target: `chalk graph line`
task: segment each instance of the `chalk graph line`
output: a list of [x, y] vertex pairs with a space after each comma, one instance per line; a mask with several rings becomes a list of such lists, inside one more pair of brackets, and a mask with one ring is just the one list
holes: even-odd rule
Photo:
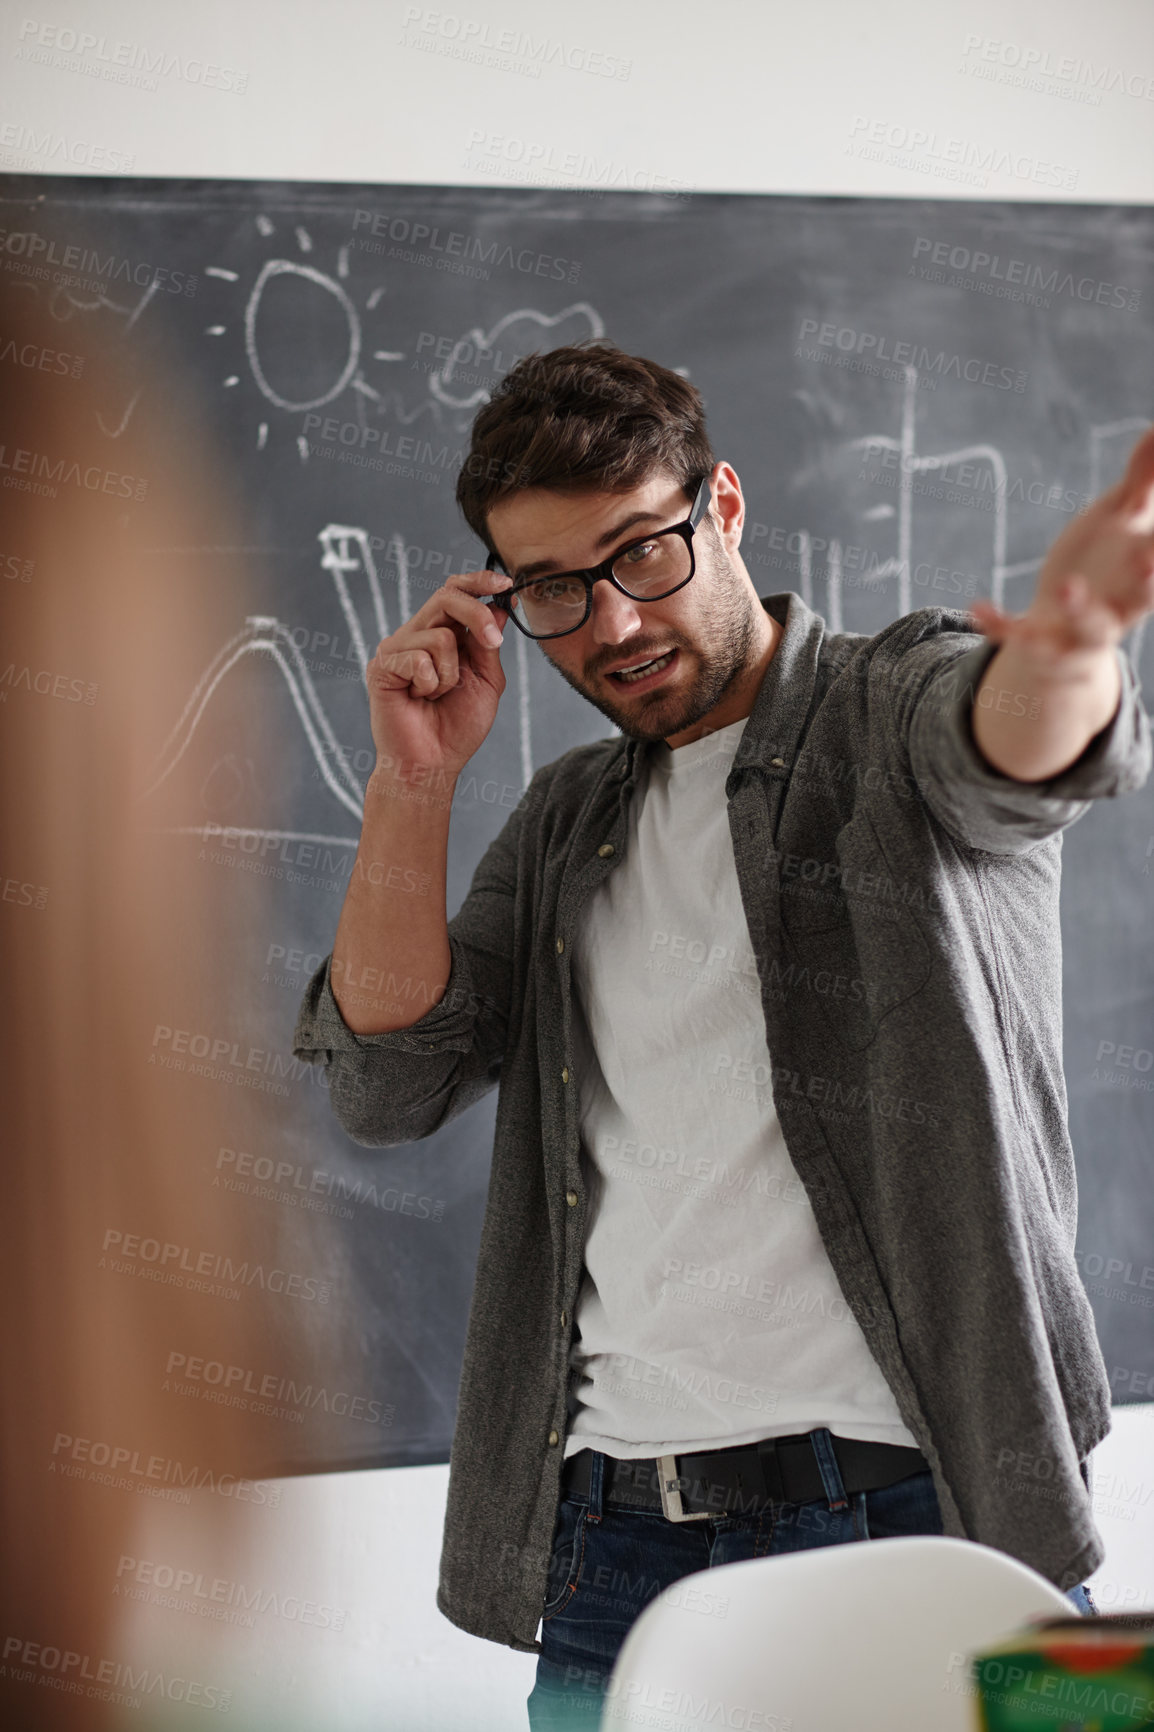
[[[333, 727], [302, 655], [287, 625], [274, 616], [249, 616], [243, 628], [223, 645], [202, 673], [157, 756], [157, 773], [140, 798], [147, 799], [166, 782], [189, 748], [210, 703], [226, 675], [249, 655], [266, 654], [272, 659], [286, 685], [319, 773], [329, 790], [352, 815], [363, 822], [364, 791], [341, 752]], [[353, 648], [363, 670], [371, 656], [350, 586], [351, 577], [362, 575], [369, 593], [375, 644], [390, 634], [388, 615], [368, 531], [355, 525], [327, 524], [318, 534], [321, 550], [320, 567], [330, 576]], [[164, 826], [161, 833], [212, 837], [226, 829], [230, 835], [273, 840], [329, 841], [357, 839], [320, 837], [315, 832], [211, 824]], [[515, 653], [519, 684], [518, 729], [524, 786], [532, 778], [531, 719], [527, 649], [518, 635]], [[398, 570], [398, 605], [402, 624], [412, 613], [408, 559], [402, 534], [393, 534], [389, 544]]]
[[[918, 455], [915, 442], [918, 369], [906, 363], [899, 435], [867, 434], [848, 441], [849, 450], [885, 448], [899, 453], [898, 556], [878, 563], [861, 581], [876, 586], [895, 574], [898, 579], [898, 618], [912, 611], [913, 496], [915, 475], [965, 461], [988, 463], [994, 478], [992, 524], [991, 585], [993, 604], [1005, 608], [1005, 581], [1040, 569], [1045, 556], [1007, 565], [1008, 502], [1006, 495], [1009, 470], [998, 447], [982, 441], [947, 451]], [[1091, 426], [1089, 431], [1090, 497], [1095, 499], [1102, 490], [1103, 446], [1107, 439], [1143, 432], [1150, 424], [1145, 418], [1133, 417]], [[827, 573], [826, 616], [831, 631], [843, 631], [843, 548], [839, 539], [830, 537]], [[798, 531], [800, 592], [807, 605], [813, 606], [812, 536], [807, 528]], [[1137, 672], [1148, 618], [1143, 617], [1132, 630], [1128, 652]], [[867, 518], [880, 517], [883, 508], [877, 507], [866, 513]]]
[[165, 782], [187, 751], [210, 701], [226, 674], [249, 654], [269, 654], [282, 674], [322, 778], [335, 797], [359, 820], [363, 819], [363, 790], [343, 760], [333, 729], [299, 650], [287, 627], [273, 616], [249, 616], [241, 630], [223, 646], [201, 676], [157, 757], [159, 773], [140, 798], [147, 799]]

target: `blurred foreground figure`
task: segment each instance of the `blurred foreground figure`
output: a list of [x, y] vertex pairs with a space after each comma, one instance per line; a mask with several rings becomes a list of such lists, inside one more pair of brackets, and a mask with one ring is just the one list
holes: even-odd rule
[[[5, 1194], [0, 1255], [5, 1346], [2, 1431], [3, 1617], [0, 1644], [0, 1713], [7, 1728], [184, 1725], [192, 1706], [227, 1709], [230, 1678], [192, 1677], [184, 1658], [222, 1626], [165, 1612], [164, 1653], [132, 1646], [124, 1588], [149, 1520], [189, 1498], [180, 1485], [223, 1487], [196, 1524], [219, 1577], [235, 1576], [248, 1551], [258, 1498], [244, 1496], [236, 1465], [252, 1459], [250, 1417], [237, 1407], [175, 1398], [162, 1384], [173, 1342], [198, 1342], [210, 1314], [240, 1364], [262, 1364], [267, 1330], [258, 1294], [227, 1306], [173, 1269], [184, 1246], [243, 1255], [246, 1226], [228, 1195], [204, 1179], [204, 1154], [226, 1140], [229, 1088], [174, 1076], [153, 1062], [154, 1031], [189, 994], [189, 958], [225, 954], [236, 939], [209, 898], [211, 873], [161, 829], [144, 796], [186, 694], [245, 612], [240, 573], [218, 545], [236, 543], [194, 414], [171, 377], [142, 376], [114, 309], [71, 302], [47, 285], [0, 282], [0, 349], [4, 392], [0, 414], [0, 776], [5, 824], [0, 879]], [[144, 1252], [117, 1260], [136, 1234]]]

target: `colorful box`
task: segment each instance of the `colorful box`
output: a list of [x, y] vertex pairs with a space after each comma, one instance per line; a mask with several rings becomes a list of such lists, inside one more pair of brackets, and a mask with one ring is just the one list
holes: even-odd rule
[[1153, 1612], [1084, 1617], [1076, 1615], [1032, 1620], [1010, 1638], [971, 1657], [978, 1725], [982, 1732], [1116, 1732], [1133, 1732], [1154, 1727], [1154, 1616]]

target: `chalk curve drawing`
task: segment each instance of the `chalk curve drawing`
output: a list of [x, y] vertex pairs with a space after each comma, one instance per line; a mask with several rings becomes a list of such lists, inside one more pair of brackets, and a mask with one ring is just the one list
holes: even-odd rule
[[591, 337], [604, 337], [606, 328], [603, 319], [590, 302], [579, 300], [552, 316], [532, 308], [515, 309], [498, 320], [487, 333], [475, 326], [458, 338], [443, 367], [429, 376], [428, 387], [430, 394], [447, 408], [470, 409], [489, 399], [490, 392], [484, 388], [477, 389], [465, 396], [452, 393], [452, 371], [466, 347], [473, 346], [481, 350], [491, 349], [496, 341], [510, 325], [522, 320], [538, 323], [543, 329], [552, 328], [570, 317], [581, 316], [587, 320]]
[[[310, 410], [332, 401], [346, 388], [356, 373], [361, 353], [362, 333], [359, 315], [344, 288], [331, 277], [311, 266], [284, 259], [269, 259], [262, 266], [245, 307], [244, 318], [245, 350], [253, 376], [261, 392], [274, 406], [288, 411]], [[291, 400], [278, 393], [270, 383], [262, 367], [257, 343], [256, 328], [261, 299], [269, 282], [282, 275], [293, 275], [310, 282], [334, 297], [344, 313], [348, 329], [348, 353], [338, 375], [326, 392], [305, 400]]]
[[[300, 650], [287, 624], [273, 616], [256, 615], [247, 617], [243, 628], [224, 644], [200, 676], [181, 713], [157, 755], [154, 778], [139, 798], [145, 801], [167, 781], [186, 752], [213, 697], [225, 676], [249, 655], [268, 654], [284, 680], [321, 779], [341, 805], [359, 821], [363, 820], [364, 790], [348, 764]], [[364, 672], [380, 640], [390, 635], [389, 618], [368, 530], [355, 525], [330, 523], [317, 533], [321, 548], [320, 566], [332, 582], [348, 633]], [[527, 786], [532, 774], [529, 672], [522, 639], [515, 645], [519, 683], [519, 739], [523, 780]], [[403, 534], [391, 536], [391, 551], [398, 570], [398, 607], [402, 622], [411, 616], [411, 593]], [[357, 844], [357, 838], [229, 825], [238, 836], [276, 840], [289, 839]], [[350, 587], [352, 577], [363, 576], [371, 606], [372, 645], [367, 640]], [[167, 826], [164, 833], [209, 836], [220, 834], [220, 823]]]
[[345, 762], [331, 724], [300, 651], [286, 625], [273, 616], [248, 616], [242, 629], [222, 646], [199, 678], [178, 719], [157, 755], [157, 773], [140, 798], [147, 799], [168, 779], [188, 749], [206, 709], [224, 677], [247, 656], [267, 653], [277, 666], [285, 682], [323, 780], [340, 803], [359, 820], [363, 817], [363, 789]]

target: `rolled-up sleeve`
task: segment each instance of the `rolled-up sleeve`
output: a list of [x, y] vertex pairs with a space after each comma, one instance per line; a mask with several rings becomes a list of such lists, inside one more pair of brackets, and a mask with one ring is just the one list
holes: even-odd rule
[[507, 1038], [514, 972], [514, 923], [518, 845], [527, 805], [523, 800], [485, 852], [474, 873], [469, 892], [447, 927], [452, 968], [443, 994], [415, 1023], [403, 1029], [358, 1035], [346, 1024], [331, 989], [331, 951], [305, 987], [293, 1037], [294, 1056], [326, 1068], [333, 1112], [352, 1140], [366, 1147], [393, 1147], [426, 1137], [463, 1112], [498, 1082]]
[[1133, 791], [1145, 784], [1152, 764], [1151, 730], [1133, 665], [1122, 646], [1116, 648], [1121, 674], [1121, 697], [1112, 720], [1088, 742], [1080, 756], [1060, 774], [1045, 780], [1022, 782], [999, 771], [985, 758], [975, 741], [972, 724], [974, 704], [989, 662], [999, 646], [977, 633], [948, 633], [916, 645], [903, 660], [905, 702], [899, 706], [911, 771], [931, 812], [957, 842], [974, 849], [1007, 854], [1026, 851], [1084, 815], [1093, 800]]

